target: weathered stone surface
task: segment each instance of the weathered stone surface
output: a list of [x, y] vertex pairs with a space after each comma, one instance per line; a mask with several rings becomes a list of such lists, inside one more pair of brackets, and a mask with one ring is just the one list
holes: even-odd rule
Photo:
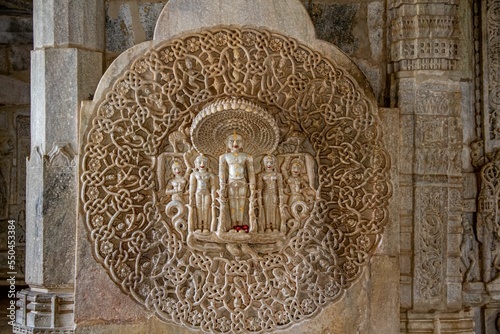
[[368, 325], [366, 333], [398, 333], [400, 326], [399, 318], [400, 314], [399, 309], [400, 300], [399, 297], [401, 293], [399, 286], [399, 265], [398, 256], [380, 256], [376, 255], [371, 260], [369, 278], [367, 283], [369, 286], [369, 308], [367, 321]]
[[28, 15], [32, 14], [33, 8], [33, 4], [31, 0], [2, 0], [0, 3], [0, 10], [4, 13], [8, 15]]
[[15, 105], [30, 104], [30, 87], [29, 83], [10, 77], [11, 76], [0, 75], [0, 85], [4, 88], [0, 90], [0, 105]]
[[0, 74], [8, 74], [10, 70], [9, 61], [9, 50], [8, 46], [1, 46], [0, 49]]
[[133, 29], [133, 22], [132, 15], [130, 11], [130, 3], [124, 4], [118, 7], [118, 4], [112, 3], [106, 3], [106, 33], [108, 37], [106, 40], [106, 50], [113, 52], [121, 52], [140, 42], [135, 40], [135, 35]]
[[212, 26], [236, 24], [242, 26], [264, 27], [272, 30], [285, 32], [292, 37], [304, 40], [312, 39], [316, 34], [303, 6], [297, 1], [291, 1], [279, 0], [270, 2], [266, 0], [249, 1], [237, 1], [223, 0], [215, 2], [200, 0], [191, 0], [189, 1], [169, 1], [160, 15], [155, 29], [154, 40], [158, 42], [168, 39], [183, 32], [190, 31]]
[[314, 24], [318, 38], [329, 42], [337, 46], [350, 55], [354, 55], [359, 46], [359, 41], [354, 35], [353, 31], [358, 22], [356, 19], [357, 14], [360, 9], [360, 4], [356, 3], [347, 5], [327, 4], [319, 4], [310, 2], [306, 7]]
[[[28, 221], [26, 238], [31, 241], [27, 244], [27, 262], [26, 281], [29, 285], [51, 287], [72, 287], [74, 276], [75, 230], [70, 228], [71, 222], [76, 220], [76, 212], [67, 208], [75, 206], [77, 187], [75, 175], [76, 163], [74, 153], [69, 145], [56, 145], [48, 152], [41, 151], [40, 147], [35, 147], [30, 157], [28, 165], [28, 176], [27, 181], [30, 185], [27, 195], [27, 199], [35, 204], [27, 207], [27, 221]], [[60, 252], [61, 247], [66, 252]]]
[[[107, 324], [112, 323], [120, 324], [125, 323], [132, 328], [136, 326], [143, 329], [146, 324], [149, 317], [147, 312], [143, 307], [126, 296], [108, 277], [102, 267], [98, 265], [93, 257], [90, 244], [86, 241], [85, 230], [83, 224], [78, 224], [77, 238], [82, 241], [77, 244], [76, 274], [75, 299], [78, 301], [75, 306], [75, 322], [83, 333], [94, 333], [91, 331], [89, 332], [84, 328], [96, 326], [103, 322]], [[113, 333], [114, 326], [107, 326], [101, 329], [106, 333]], [[102, 332], [95, 330], [96, 334]]]
[[158, 18], [161, 12], [165, 5], [164, 3], [157, 3], [154, 2], [150, 3], [139, 3], [139, 16], [141, 24], [145, 32], [145, 40], [148, 41], [153, 39], [154, 33], [154, 28], [156, 24]]
[[38, 0], [34, 0], [34, 47], [38, 48], [52, 46], [63, 46], [84, 47], [91, 50], [99, 51], [104, 49], [104, 27], [103, 23], [104, 13], [104, 0], [72, 1], [52, 0], [48, 1]]
[[32, 83], [34, 99], [32, 109], [32, 120], [36, 125], [37, 130], [33, 135], [32, 140], [33, 146], [38, 145], [45, 151], [52, 148], [53, 143], [62, 142], [70, 143], [74, 148], [76, 144], [78, 120], [75, 116], [81, 100], [89, 98], [93, 92], [98, 81], [102, 66], [102, 54], [98, 52], [87, 51], [71, 48], [57, 49], [37, 50], [33, 52], [33, 64], [38, 70], [32, 73]]
[[31, 44], [33, 41], [33, 31], [32, 18], [23, 16], [0, 16], [0, 44]]
[[[383, 255], [395, 258], [395, 262], [399, 262], [398, 258], [400, 251], [400, 243], [405, 244], [401, 241], [400, 220], [400, 212], [401, 206], [400, 202], [401, 194], [398, 182], [391, 181], [392, 195], [389, 205], [389, 221], [382, 236], [380, 244], [375, 253], [377, 255]], [[398, 109], [391, 109], [381, 108], [379, 111], [384, 137], [383, 139], [391, 159], [391, 180], [399, 180], [399, 140], [395, 139], [390, 129], [399, 128], [400, 117]], [[396, 299], [396, 293], [391, 297]]]
[[9, 55], [11, 69], [10, 67], [10, 72], [28, 71], [30, 68], [30, 53], [32, 49], [32, 44], [26, 45], [12, 45], [9, 50]]
[[133, 46], [143, 42], [148, 41], [153, 39], [154, 29], [157, 20], [166, 2], [139, 2], [141, 3], [118, 1], [106, 2], [106, 50], [110, 52], [122, 52]]

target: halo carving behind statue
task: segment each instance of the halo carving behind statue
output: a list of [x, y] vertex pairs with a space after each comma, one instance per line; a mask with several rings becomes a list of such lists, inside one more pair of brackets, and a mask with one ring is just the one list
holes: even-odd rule
[[201, 112], [194, 118], [191, 128], [191, 139], [193, 144], [197, 151], [217, 157], [226, 152], [227, 148], [225, 142], [227, 137], [236, 132], [242, 136], [245, 141], [245, 151], [253, 156], [259, 156], [265, 154], [274, 152], [277, 148], [279, 141], [279, 130], [274, 119], [270, 114], [260, 107], [244, 99], [226, 98], [227, 99], [218, 100], [203, 108]]
[[[95, 259], [121, 289], [164, 321], [216, 333], [249, 332], [267, 332], [285, 328], [315, 314], [341, 296], [361, 274], [376, 246], [387, 219], [388, 200], [391, 194], [388, 155], [382, 144], [375, 103], [348, 72], [317, 52], [291, 38], [264, 30], [229, 28], [218, 28], [188, 35], [158, 45], [134, 61], [121, 77], [101, 96], [85, 134], [81, 157], [81, 196], [86, 228]], [[225, 154], [225, 137], [235, 131], [234, 141], [244, 141], [243, 151], [233, 148]], [[205, 156], [197, 157], [193, 147], [200, 153], [218, 158], [219, 164]], [[273, 154], [260, 159], [259, 154]]]

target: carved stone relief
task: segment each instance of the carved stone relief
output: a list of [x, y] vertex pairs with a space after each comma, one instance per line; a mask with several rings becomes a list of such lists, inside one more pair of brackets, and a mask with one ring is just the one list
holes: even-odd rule
[[479, 257], [479, 246], [471, 223], [465, 215], [463, 215], [462, 220], [462, 226], [464, 231], [460, 248], [461, 253], [462, 267], [461, 271], [463, 275], [463, 282], [477, 282], [481, 280], [480, 272]]
[[418, 202], [418, 214], [417, 218], [421, 221], [416, 234], [418, 237], [415, 248], [415, 252], [418, 259], [415, 270], [417, 295], [423, 300], [435, 300], [441, 298], [443, 275], [443, 241], [445, 237], [445, 222], [441, 208], [443, 208], [446, 197], [446, 188], [424, 188], [418, 190], [416, 195]]
[[498, 78], [500, 69], [500, 53], [499, 55], [500, 35], [499, 31], [500, 23], [500, 3], [495, 0], [488, 0], [486, 3], [484, 24], [486, 25], [485, 30], [485, 39], [483, 42], [486, 46], [486, 51], [483, 56], [486, 80], [484, 88], [487, 97], [484, 101], [486, 108], [485, 112], [487, 119], [486, 126], [488, 127], [486, 137], [489, 140], [500, 140], [500, 87]]
[[405, 7], [401, 1], [391, 1], [389, 5], [390, 11], [390, 15], [394, 16], [391, 21], [390, 31], [391, 45], [390, 55], [394, 66], [394, 72], [402, 71], [421, 70], [455, 70], [459, 59], [458, 52], [457, 21], [454, 14], [457, 4], [452, 2], [442, 7], [439, 16], [427, 10], [428, 2], [424, 1], [415, 1], [411, 5], [419, 9], [412, 11], [405, 11]]
[[[0, 258], [7, 259], [7, 234], [8, 220], [14, 220], [16, 227], [16, 242], [18, 257], [16, 264], [16, 270], [11, 270], [18, 273], [17, 278], [20, 283], [24, 280], [24, 257], [25, 235], [26, 213], [25, 203], [26, 199], [25, 180], [26, 170], [26, 157], [29, 153], [30, 141], [30, 124], [29, 109], [17, 108], [7, 108], [1, 111], [0, 120], [0, 130], [3, 132], [0, 135], [0, 220], [1, 224], [0, 229]], [[5, 274], [0, 274], [1, 279], [7, 276], [7, 261], [5, 260], [0, 266]]]
[[95, 259], [105, 268], [111, 278], [124, 292], [156, 314], [160, 319], [209, 332], [267, 332], [286, 327], [313, 315], [340, 296], [360, 275], [376, 246], [387, 219], [388, 199], [391, 193], [388, 156], [382, 144], [376, 107], [349, 73], [317, 52], [288, 37], [263, 30], [221, 28], [188, 35], [159, 45], [134, 61], [130, 68], [111, 86], [94, 111], [82, 151], [81, 197], [88, 237], [93, 246]]
[[500, 153], [493, 157], [491, 162], [487, 163], [481, 170], [480, 175], [481, 187], [478, 202], [477, 232], [482, 251], [482, 271], [483, 281], [487, 283], [498, 278], [500, 274], [500, 220], [499, 205], [500, 183]]

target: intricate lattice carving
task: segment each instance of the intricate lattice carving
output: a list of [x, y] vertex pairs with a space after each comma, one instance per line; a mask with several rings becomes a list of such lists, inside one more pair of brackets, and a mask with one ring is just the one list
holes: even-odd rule
[[[337, 300], [360, 274], [376, 245], [387, 218], [387, 208], [390, 192], [388, 156], [382, 145], [376, 108], [349, 73], [318, 53], [290, 38], [263, 30], [221, 28], [186, 36], [157, 46], [136, 60], [108, 91], [93, 114], [82, 156], [81, 194], [88, 236], [94, 248], [94, 255], [124, 292], [157, 314], [161, 319], [210, 332], [266, 332], [286, 327], [316, 313], [327, 304]], [[191, 171], [194, 158], [192, 144], [202, 151], [196, 127], [200, 111], [227, 97], [243, 98], [259, 113], [272, 119], [270, 129], [279, 129], [280, 135], [270, 132], [271, 149], [276, 148], [276, 138], [282, 138], [275, 152], [256, 151], [253, 164], [258, 185], [269, 203], [273, 199], [261, 183], [276, 180], [276, 188], [279, 192], [279, 206], [287, 209], [286, 214], [275, 216], [281, 227], [265, 226], [249, 233], [236, 233], [242, 240], [225, 239], [211, 225], [208, 239], [204, 241], [205, 224], [198, 235], [190, 226], [185, 204], [187, 192], [181, 190], [187, 179], [194, 188], [196, 177], [215, 180], [216, 152], [205, 152], [208, 169], [198, 159], [195, 171]], [[177, 196], [166, 205], [162, 198], [168, 189]], [[271, 160], [278, 166], [267, 169], [261, 166]], [[274, 153], [277, 157], [262, 159], [260, 153]], [[290, 188], [298, 189], [304, 197], [294, 193]], [[256, 209], [257, 219], [265, 216]], [[171, 187], [167, 186], [172, 179], [177, 180]]]
[[[390, 21], [390, 34], [391, 44], [390, 57], [394, 67], [393, 72], [417, 70], [455, 70], [459, 59], [458, 50], [457, 20], [455, 16], [457, 3], [450, 2], [443, 6], [430, 4], [425, 1], [417, 1], [402, 7], [400, 2], [390, 2], [390, 13], [393, 17]], [[429, 14], [429, 8], [433, 6], [441, 6], [434, 11], [442, 15]], [[415, 8], [407, 10], [410, 6]]]
[[484, 282], [489, 282], [499, 277], [500, 273], [500, 218], [499, 207], [500, 201], [499, 197], [500, 189], [500, 151], [498, 151], [491, 157], [491, 161], [484, 165], [480, 172], [481, 188], [478, 200], [478, 219], [477, 224], [478, 238], [482, 245], [482, 272]]
[[419, 260], [416, 268], [417, 286], [420, 296], [426, 300], [439, 298], [442, 290], [442, 281], [443, 245], [442, 245], [445, 234], [441, 208], [446, 197], [444, 189], [435, 188], [433, 189], [423, 189], [419, 197], [421, 212], [421, 218], [422, 220], [418, 237], [418, 256]]
[[486, 24], [486, 36], [484, 43], [486, 43], [486, 51], [484, 55], [485, 59], [485, 65], [484, 69], [487, 74], [486, 80], [487, 86], [483, 89], [487, 90], [488, 100], [484, 100], [487, 107], [486, 111], [488, 114], [489, 140], [496, 140], [500, 139], [500, 85], [498, 80], [500, 68], [500, 2], [493, 0], [488, 0], [486, 6], [486, 16], [485, 20]]
[[280, 134], [274, 118], [260, 107], [242, 99], [223, 99], [209, 105], [202, 110], [194, 119], [191, 128], [191, 135], [195, 148], [200, 152], [204, 152], [217, 157], [227, 151], [225, 143], [226, 137], [236, 131], [245, 139], [245, 151], [253, 156], [257, 156], [275, 151], [279, 142]]

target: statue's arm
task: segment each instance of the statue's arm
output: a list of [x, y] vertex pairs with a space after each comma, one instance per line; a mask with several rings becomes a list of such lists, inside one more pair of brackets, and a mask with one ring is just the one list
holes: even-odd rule
[[252, 192], [255, 190], [256, 181], [255, 176], [253, 161], [253, 158], [250, 156], [248, 156], [246, 160], [248, 175], [250, 188]]
[[215, 204], [216, 192], [217, 187], [218, 189], [218, 184], [216, 175], [212, 173], [210, 173], [210, 190], [212, 202], [212, 206], [213, 205]]
[[219, 178], [221, 194], [220, 194], [222, 197], [226, 186], [226, 161], [224, 155], [221, 155], [219, 158]]
[[281, 173], [277, 173], [278, 192], [280, 202], [281, 204], [284, 200], [284, 186], [283, 177]]
[[263, 180], [262, 175], [259, 175], [257, 178], [257, 186], [256, 191], [257, 189], [257, 195], [258, 203], [259, 207], [262, 207], [262, 198]]
[[176, 193], [176, 191], [172, 183], [172, 180], [169, 180], [167, 183], [165, 191], [166, 196], [167, 195], [171, 195], [175, 193]]
[[195, 201], [196, 182], [196, 178], [193, 171], [193, 173], [191, 173], [189, 180], [189, 204], [193, 206], [194, 206], [196, 202]]

